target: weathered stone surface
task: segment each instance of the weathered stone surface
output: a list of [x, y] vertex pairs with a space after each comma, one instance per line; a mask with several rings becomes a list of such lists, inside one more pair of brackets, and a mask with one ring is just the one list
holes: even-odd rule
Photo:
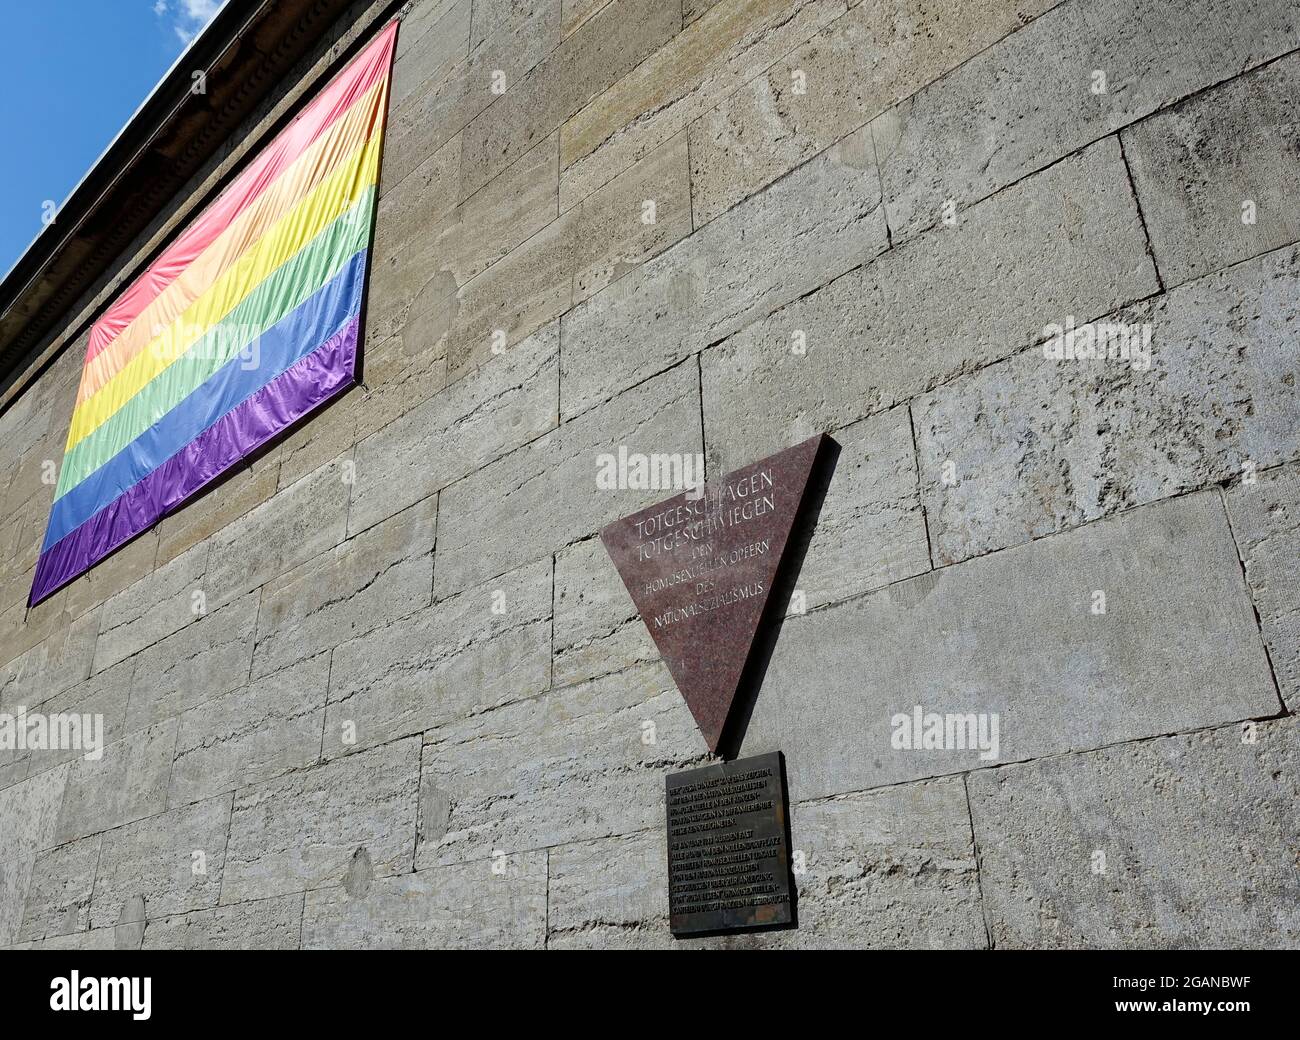
[[[959, 221], [964, 208], [1067, 154], [1174, 101], [1300, 46], [1300, 10], [1260, 0], [1215, 0], [1209, 8], [1162, 0], [1099, 0], [1093, 3], [1064, 3], [913, 96], [874, 124], [884, 195], [895, 243], [939, 222], [946, 199], [955, 201]], [[1093, 92], [1097, 70], [1106, 76], [1106, 93]]]
[[835, 20], [693, 123], [690, 127], [694, 215], [701, 225], [817, 154], [885, 110], [1052, 7], [1061, 0], [890, 0], [884, 3], [861, 4]]
[[[1277, 701], [1219, 494], [1212, 492], [1167, 502], [902, 582], [850, 602], [785, 620], [740, 753], [786, 748], [791, 799], [800, 800], [1276, 713]], [[973, 713], [999, 717], [997, 759], [970, 748], [895, 748], [897, 714], [910, 715], [918, 704], [927, 713]], [[1098, 589], [1105, 594], [1105, 614], [1093, 614]]]
[[460, 204], [453, 220], [435, 240], [429, 235], [419, 253], [430, 271], [451, 273], [453, 281], [442, 280], [449, 286], [462, 286], [540, 231], [558, 216], [558, 135], [552, 133], [522, 155], [500, 174]]
[[337, 545], [345, 538], [350, 486], [348, 482], [350, 453], [311, 473], [220, 532], [211, 540], [211, 565], [203, 582], [209, 610], [225, 603]]
[[[835, 430], [1035, 341], [1046, 323], [1073, 314], [1080, 321], [1091, 320], [1158, 289], [1118, 146], [1112, 139], [1067, 160], [970, 210], [959, 224], [906, 244], [751, 326], [701, 357], [706, 426], [712, 439], [756, 455], [821, 430]], [[691, 240], [748, 209], [753, 199], [713, 223]], [[566, 318], [564, 356], [566, 369], [570, 351]], [[569, 384], [562, 383], [562, 399], [570, 400]]]
[[565, 685], [622, 670], [630, 665], [657, 660], [659, 653], [604, 546], [597, 537], [570, 546], [556, 554], [554, 601], [554, 656], [551, 679], [555, 685]]
[[511, 450], [554, 428], [558, 422], [560, 328], [557, 322], [538, 332], [357, 445], [355, 481], [348, 530], [354, 534], [429, 496]]
[[[565, 313], [571, 307], [573, 252], [578, 220], [572, 212], [556, 220], [463, 286], [453, 299], [440, 296], [416, 319], [431, 323], [429, 337], [439, 332], [446, 338], [448, 382], [453, 382], [492, 360], [505, 348], [513, 346]], [[413, 310], [426, 306], [424, 301], [418, 301]]]
[[[681, 136], [669, 142], [558, 219], [551, 221], [552, 197], [541, 211], [550, 224], [460, 288], [455, 301], [440, 300], [407, 324], [426, 323], [430, 336], [446, 329], [449, 379], [455, 380], [582, 300], [611, 284], [691, 232], [690, 203], [685, 139]], [[484, 244], [499, 241], [489, 220], [473, 220], [468, 213], [459, 226], [461, 236], [476, 245], [468, 253], [485, 252]], [[496, 193], [499, 182], [515, 180], [514, 170], [528, 160], [526, 156], [474, 197]], [[444, 276], [434, 276], [429, 287], [441, 291], [451, 282]], [[426, 307], [427, 290], [413, 310]]]
[[567, 37], [573, 33], [602, 8], [612, 0], [562, 0], [561, 8], [562, 12], [562, 36]]
[[443, 18], [465, 2], [463, 0], [418, 0], [401, 21], [395, 51], [395, 60], [400, 61], [419, 43], [423, 40], [423, 36]]
[[[844, 0], [725, 0], [705, 17], [695, 22], [612, 85], [564, 123], [561, 132], [561, 210], [567, 210], [683, 129], [785, 53], [845, 11]], [[596, 19], [587, 28], [596, 29]]]
[[896, 787], [791, 806], [792, 844], [801, 866], [795, 877], [798, 888], [798, 930], [674, 943], [668, 929], [664, 837], [662, 829], [558, 847], [550, 853], [550, 948], [626, 947], [808, 948], [978, 948], [987, 945], [965, 791], [960, 779]]
[[328, 553], [267, 584], [258, 616], [258, 641], [252, 664], [252, 676], [263, 676], [384, 625], [429, 604], [431, 598], [437, 503], [436, 496], [432, 496], [336, 547]]
[[[581, 302], [692, 233], [691, 195], [686, 134], [678, 134], [580, 203], [576, 229], [573, 264], [573, 303]], [[653, 214], [647, 211], [647, 203], [653, 203]]]
[[653, 949], [690, 948], [701, 943], [675, 943], [669, 928], [665, 838], [662, 826], [647, 831], [561, 845], [550, 850], [550, 883], [547, 949], [596, 949], [619, 948]]
[[719, 0], [682, 0], [683, 16], [684, 21], [687, 25], [701, 17], [709, 10], [719, 2]]
[[[615, 0], [564, 41], [522, 81], [514, 84], [507, 75], [505, 94], [466, 127], [462, 169], [462, 191], [467, 195], [478, 189], [606, 88], [617, 83], [682, 29], [680, 7], [657, 0]], [[548, 2], [547, 6], [559, 14], [559, 2]]]
[[156, 566], [161, 568], [250, 511], [276, 493], [279, 476], [279, 460], [277, 455], [256, 461], [251, 467], [240, 467], [175, 513], [162, 519], [158, 526], [159, 538]]
[[959, 780], [907, 785], [796, 805], [792, 809], [792, 845], [796, 853], [803, 853], [806, 871], [796, 876], [799, 889], [799, 931], [772, 935], [773, 943], [761, 942], [758, 936], [745, 937], [753, 946], [979, 948], [987, 945], [965, 790]]
[[282, 490], [345, 453], [355, 441], [357, 412], [364, 398], [363, 392], [353, 389], [343, 393], [277, 443], [273, 450], [279, 456], [278, 490]]
[[[919, 499], [912, 431], [907, 408], [901, 407], [861, 421], [832, 435], [842, 448], [794, 586], [803, 599], [793, 608], [811, 609], [930, 570], [926, 523]], [[711, 472], [726, 472], [740, 462], [731, 460], [711, 465]], [[763, 457], [765, 450], [748, 454], [750, 460]], [[820, 494], [821, 485], [811, 489], [809, 494]], [[709, 445], [727, 444], [725, 439]]]
[[1247, 462], [1260, 469], [1300, 456], [1300, 404], [1293, 387], [1300, 374], [1300, 248], [1274, 253], [1195, 282], [1107, 318], [1105, 323], [1151, 337], [1145, 359], [1053, 360], [1037, 348], [953, 382], [920, 399], [914, 406], [923, 491], [936, 563], [949, 563], [1240, 474]]
[[33, 858], [0, 861], [0, 949], [17, 941], [23, 918], [26, 896], [33, 865]]
[[484, 711], [542, 692], [549, 684], [552, 587], [551, 561], [549, 557], [443, 600], [368, 637], [342, 644], [334, 652], [325, 729], [324, 756], [332, 757], [419, 732], [446, 721]]
[[541, 696], [449, 722], [426, 733], [422, 773], [420, 843], [416, 859], [417, 870], [436, 863], [486, 860], [497, 850], [511, 852], [645, 829], [664, 820], [662, 770], [700, 764], [706, 748], [687, 707], [662, 664], [653, 664], [581, 684], [554, 689]]
[[319, 759], [330, 658], [328, 651], [256, 681], [251, 685], [205, 703], [180, 715], [166, 804], [173, 807], [259, 783], [315, 763]]
[[303, 948], [312, 949], [540, 948], [545, 944], [547, 901], [547, 857], [544, 851], [511, 854], [494, 859], [487, 856], [465, 863], [434, 866], [416, 873], [371, 881], [365, 891], [351, 895], [343, 888], [329, 888], [308, 892], [303, 923]]
[[128, 901], [142, 896], [150, 919], [215, 906], [220, 893], [231, 819], [231, 795], [224, 795], [142, 820], [103, 834], [97, 880], [91, 905], [90, 925], [95, 928], [117, 924]]
[[97, 651], [102, 608], [97, 608], [69, 621], [66, 613], [62, 613], [48, 636], [0, 669], [0, 697], [6, 705], [24, 705], [31, 708], [87, 679], [92, 671], [92, 663], [96, 671], [112, 662], [100, 664]]
[[[134, 658], [135, 668], [126, 719], [126, 731], [131, 732], [176, 716], [187, 709], [237, 688], [248, 681], [258, 609], [258, 593], [251, 593], [236, 601], [202, 616], [194, 623], [153, 645]], [[189, 601], [177, 607], [189, 613]]]
[[888, 245], [869, 136], [863, 130], [691, 236], [566, 314], [562, 330], [561, 379], [562, 416], [575, 416], [657, 371], [756, 320], [882, 251]]
[[1293, 713], [1300, 705], [1300, 467], [1292, 465], [1257, 474], [1254, 483], [1238, 483], [1225, 494], [1230, 520], [1275, 676], [1282, 698]]
[[206, 542], [196, 546], [110, 599], [102, 607], [98, 638], [95, 644], [93, 671], [100, 671], [161, 640], [196, 620], [199, 615], [193, 609], [195, 593], [204, 591], [210, 543]]
[[[1126, 130], [1122, 136], [1157, 263], [1166, 286], [1172, 286], [1300, 239], [1300, 218], [1293, 201], [1300, 193], [1300, 172], [1295, 161], [1300, 132], [1293, 115], [1300, 102], [1300, 56], [1293, 55], [1193, 97]], [[1243, 206], [1253, 204], [1252, 222], [1247, 224]]]
[[181, 950], [202, 949], [241, 950], [259, 949], [284, 950], [297, 949], [302, 921], [303, 894], [283, 896], [148, 920], [143, 939], [143, 949]]
[[[123, 735], [126, 711], [134, 669], [134, 660], [129, 659], [86, 680], [44, 701], [39, 709], [46, 717], [66, 713], [92, 717], [90, 730], [82, 729], [83, 739], [93, 739], [98, 725], [103, 747], [116, 741]], [[27, 765], [24, 775], [33, 775], [81, 757], [89, 748], [63, 748], [24, 751], [0, 752], [0, 764], [9, 755], [25, 757]], [[5, 712], [12, 712], [19, 706], [9, 704], [7, 700], [0, 704]]]
[[[476, 49], [493, 36], [526, 19], [530, 13], [539, 9], [547, 9], [550, 13], [559, 12], [560, 0], [475, 0], [471, 38], [471, 49]], [[553, 46], [558, 42], [558, 36], [553, 30], [559, 19], [548, 18], [544, 32], [549, 43]]]
[[[485, 306], [482, 286], [455, 299], [458, 292], [493, 265], [539, 233], [557, 217], [558, 169], [558, 140], [554, 134], [540, 142], [462, 204], [460, 197], [461, 136], [457, 136], [428, 160], [391, 195], [384, 255], [387, 287], [381, 287], [381, 316], [370, 337], [399, 331], [410, 346], [432, 356], [446, 352], [447, 337], [462, 306]], [[412, 200], [413, 212], [406, 205], [412, 181], [421, 191]]]
[[89, 927], [90, 904], [99, 857], [101, 837], [97, 834], [38, 854], [32, 868], [20, 938], [23, 942], [82, 931]]
[[409, 871], [415, 844], [417, 796], [420, 768], [420, 739], [414, 737], [236, 792], [220, 900], [224, 905], [341, 883], [354, 851], [364, 847], [377, 877]]
[[[680, 365], [631, 390], [606, 405], [539, 438], [448, 487], [440, 496], [440, 529], [434, 578], [435, 597], [444, 596], [551, 552], [598, 529], [607, 522], [665, 496], [661, 490], [599, 489], [596, 483], [601, 453], [616, 454], [620, 446], [639, 453], [700, 453], [698, 378], [693, 365]], [[487, 530], [495, 532], [491, 541], [480, 536]]]
[[54, 845], [57, 825], [67, 779], [68, 765], [46, 771], [0, 791], [0, 862], [33, 859], [37, 853]]
[[1249, 743], [1238, 726], [1136, 743], [971, 775], [970, 800], [989, 924], [997, 947], [1292, 948], [1300, 944], [1300, 877], [1296, 870], [1300, 755], [1294, 718], [1259, 724]]
[[502, 74], [507, 88], [519, 85], [524, 76], [554, 48], [558, 40], [560, 4], [549, 0], [544, 3], [513, 6], [510, 17], [483, 41], [473, 46], [467, 59], [448, 70], [436, 69], [428, 81], [415, 88], [390, 110], [386, 132], [381, 192], [399, 184], [407, 175], [459, 133], [479, 114], [502, 99], [492, 88]]
[[131, 541], [108, 557], [101, 561], [67, 586], [65, 608], [71, 617], [75, 618], [146, 576], [154, 569], [158, 546], [157, 530], [149, 530]]
[[116, 950], [120, 948], [117, 944], [116, 927], [106, 927], [87, 931], [52, 937], [38, 941], [14, 945], [8, 948], [13, 951], [101, 951]]
[[368, 288], [364, 363], [372, 347], [403, 328], [411, 305], [430, 280], [430, 263], [435, 259], [437, 247], [457, 220], [462, 136], [456, 135], [426, 158], [407, 176], [382, 192], [376, 213], [372, 271]]
[[459, 0], [452, 4], [442, 4], [432, 10], [428, 4], [414, 12], [418, 20], [409, 17], [401, 23], [390, 85], [389, 107], [400, 105], [414, 90], [440, 82], [458, 62], [467, 57], [470, 47], [471, 0]]
[[69, 765], [65, 792], [55, 834], [55, 843], [61, 843], [109, 829], [162, 812], [167, 805], [167, 786], [177, 734], [176, 720], [170, 720], [135, 733], [104, 748], [100, 758], [77, 757]]
[[445, 336], [439, 334], [437, 346], [423, 350], [418, 339], [407, 339], [402, 333], [386, 339], [368, 352], [364, 374], [366, 382], [358, 409], [357, 438], [362, 441], [431, 397], [446, 386]]

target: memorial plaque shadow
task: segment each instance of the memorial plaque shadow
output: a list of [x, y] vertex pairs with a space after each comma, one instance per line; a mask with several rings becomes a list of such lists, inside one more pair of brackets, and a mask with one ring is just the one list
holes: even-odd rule
[[828, 434], [822, 438], [789, 542], [758, 628], [747, 664], [741, 678], [728, 720], [722, 732], [716, 753], [729, 760], [738, 755], [776, 644], [784, 625], [786, 609], [795, 590], [841, 451], [841, 446]]

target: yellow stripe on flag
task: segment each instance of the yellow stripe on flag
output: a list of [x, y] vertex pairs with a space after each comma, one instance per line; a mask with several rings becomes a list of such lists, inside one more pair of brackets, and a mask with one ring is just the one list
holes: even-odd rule
[[77, 399], [78, 406], [97, 392], [164, 328], [177, 319], [195, 301], [259, 239], [312, 190], [341, 165], [353, 159], [378, 124], [388, 82], [381, 80], [362, 96], [261, 193], [167, 288], [151, 301], [111, 343], [86, 361]]
[[156, 337], [100, 389], [74, 410], [68, 440], [69, 450], [105, 422], [148, 383], [181, 356], [223, 318], [264, 279], [355, 203], [362, 193], [377, 181], [381, 134], [373, 133], [359, 154], [359, 162], [344, 164], [307, 195], [213, 284], [211, 288]]

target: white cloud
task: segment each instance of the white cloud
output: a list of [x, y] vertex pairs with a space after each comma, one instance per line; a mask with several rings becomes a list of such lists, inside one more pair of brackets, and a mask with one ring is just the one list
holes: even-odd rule
[[158, 18], [167, 19], [170, 14], [173, 30], [182, 43], [187, 44], [203, 29], [224, 4], [224, 0], [175, 0], [174, 4], [165, 0], [155, 0], [153, 11]]

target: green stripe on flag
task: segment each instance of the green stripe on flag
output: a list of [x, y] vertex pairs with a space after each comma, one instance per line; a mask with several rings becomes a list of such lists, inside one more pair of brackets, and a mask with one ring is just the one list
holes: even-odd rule
[[118, 411], [65, 455], [54, 499], [60, 498], [162, 418], [260, 336], [326, 284], [349, 258], [368, 244], [375, 188], [372, 184], [358, 198], [356, 203], [254, 288], [244, 300], [123, 405]]

